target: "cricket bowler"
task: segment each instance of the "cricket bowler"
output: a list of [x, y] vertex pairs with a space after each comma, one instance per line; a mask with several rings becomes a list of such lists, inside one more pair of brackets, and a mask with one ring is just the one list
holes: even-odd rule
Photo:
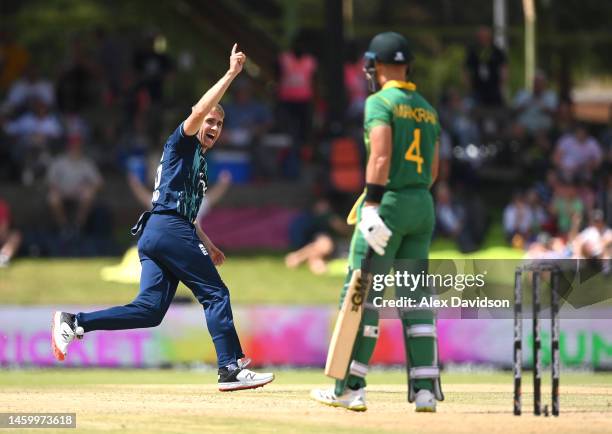
[[[355, 205], [356, 217], [348, 216], [356, 224], [349, 257], [349, 271], [341, 296], [341, 307], [355, 269], [359, 269], [370, 248], [375, 252], [372, 261], [372, 272], [388, 273], [395, 260], [418, 260], [416, 273], [426, 270], [430, 243], [434, 227], [434, 211], [433, 200], [429, 190], [438, 175], [438, 139], [440, 128], [436, 111], [417, 91], [414, 83], [406, 81], [413, 56], [407, 40], [399, 33], [387, 32], [376, 35], [371, 41], [365, 56], [365, 72], [372, 94], [366, 100], [364, 120], [365, 141], [368, 154], [366, 170], [366, 191]], [[430, 310], [405, 310], [400, 312], [408, 367], [408, 402], [415, 402], [416, 412], [436, 412], [436, 400], [444, 400], [440, 385], [434, 313]], [[335, 388], [312, 390], [311, 397], [324, 404], [356, 411], [366, 411], [365, 379], [378, 336], [379, 313], [372, 303], [373, 296], [382, 294], [370, 291], [365, 302], [355, 341], [353, 345], [348, 366], [343, 365], [344, 378], [336, 381]], [[334, 357], [330, 352], [327, 364]]]
[[218, 365], [218, 386], [220, 391], [232, 391], [260, 387], [274, 380], [272, 373], [255, 373], [245, 368], [250, 360], [244, 357], [234, 323], [228, 290], [214, 266], [223, 264], [225, 256], [211, 241], [198, 224], [196, 217], [208, 185], [205, 153], [214, 146], [222, 131], [224, 112], [218, 102], [242, 69], [247, 57], [234, 45], [231, 52], [229, 69], [218, 82], [205, 93], [192, 109], [191, 113], [167, 139], [156, 175], [151, 211], [144, 212], [132, 230], [133, 236], [142, 233], [137, 246], [142, 267], [139, 295], [129, 304], [94, 312], [72, 314], [65, 312], [55, 312], [52, 325], [52, 346], [55, 357], [60, 361], [64, 361], [68, 345], [76, 338], [82, 338], [83, 334], [97, 330], [115, 330], [154, 327], [160, 324], [170, 305], [180, 280], [190, 289], [203, 307], [207, 325], [216, 350]]

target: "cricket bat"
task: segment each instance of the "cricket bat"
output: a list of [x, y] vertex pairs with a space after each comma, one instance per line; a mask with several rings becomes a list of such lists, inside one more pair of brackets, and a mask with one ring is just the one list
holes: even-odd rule
[[370, 266], [373, 252], [370, 247], [362, 264], [362, 269], [358, 269], [353, 272], [346, 295], [336, 321], [328, 352], [325, 370], [325, 375], [337, 379], [341, 380], [345, 378], [349, 365], [360, 322], [363, 314], [363, 305], [367, 298], [368, 292], [371, 282]]

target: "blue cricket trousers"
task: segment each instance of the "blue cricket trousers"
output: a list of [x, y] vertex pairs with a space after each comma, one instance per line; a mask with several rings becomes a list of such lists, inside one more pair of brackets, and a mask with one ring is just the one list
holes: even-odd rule
[[129, 304], [94, 312], [77, 314], [78, 324], [87, 332], [98, 330], [115, 330], [154, 327], [160, 324], [168, 309], [175, 294], [179, 281], [183, 282], [193, 293], [204, 309], [207, 325], [215, 346], [219, 368], [235, 362], [244, 356], [234, 325], [228, 289], [223, 282], [197, 234], [194, 226], [178, 214], [154, 214], [144, 223], [144, 229], [137, 246], [142, 267], [139, 295]]

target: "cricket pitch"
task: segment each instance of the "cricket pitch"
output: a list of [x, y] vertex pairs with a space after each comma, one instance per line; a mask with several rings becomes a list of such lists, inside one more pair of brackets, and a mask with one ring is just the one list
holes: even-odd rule
[[[78, 432], [183, 433], [199, 432], [232, 433], [470, 433], [478, 432], [499, 433], [597, 433], [612, 432], [612, 374], [563, 373], [561, 380], [561, 417], [533, 416], [531, 378], [525, 374], [523, 382], [523, 417], [512, 416], [512, 385], [510, 373], [450, 373], [443, 376], [444, 402], [439, 403], [437, 414], [416, 414], [406, 400], [405, 374], [400, 371], [378, 371], [370, 375], [367, 395], [368, 411], [361, 414], [324, 406], [308, 398], [311, 388], [332, 385], [318, 370], [277, 371], [277, 381], [267, 386], [251, 391], [220, 393], [215, 388], [216, 375], [214, 371], [201, 372], [166, 370], [148, 370], [144, 371], [51, 369], [26, 371], [0, 370], [0, 412], [76, 412]], [[543, 386], [543, 404], [550, 404], [549, 386], [546, 382]], [[61, 430], [46, 429], [45, 432], [76, 432], [71, 429]]]

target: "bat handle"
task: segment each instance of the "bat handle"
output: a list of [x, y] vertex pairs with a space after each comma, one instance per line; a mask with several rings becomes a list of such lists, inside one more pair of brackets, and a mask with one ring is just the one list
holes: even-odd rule
[[371, 269], [371, 263], [375, 252], [368, 244], [368, 247], [364, 258], [362, 262], [362, 273], [369, 273]]
[[371, 264], [374, 254], [374, 250], [370, 247], [367, 248], [366, 254], [362, 262], [362, 273], [368, 273], [371, 269]]
[[[371, 269], [371, 264], [375, 251], [368, 245], [368, 247], [364, 258], [362, 262], [362, 273], [369, 273]], [[384, 223], [384, 218], [383, 221]]]

